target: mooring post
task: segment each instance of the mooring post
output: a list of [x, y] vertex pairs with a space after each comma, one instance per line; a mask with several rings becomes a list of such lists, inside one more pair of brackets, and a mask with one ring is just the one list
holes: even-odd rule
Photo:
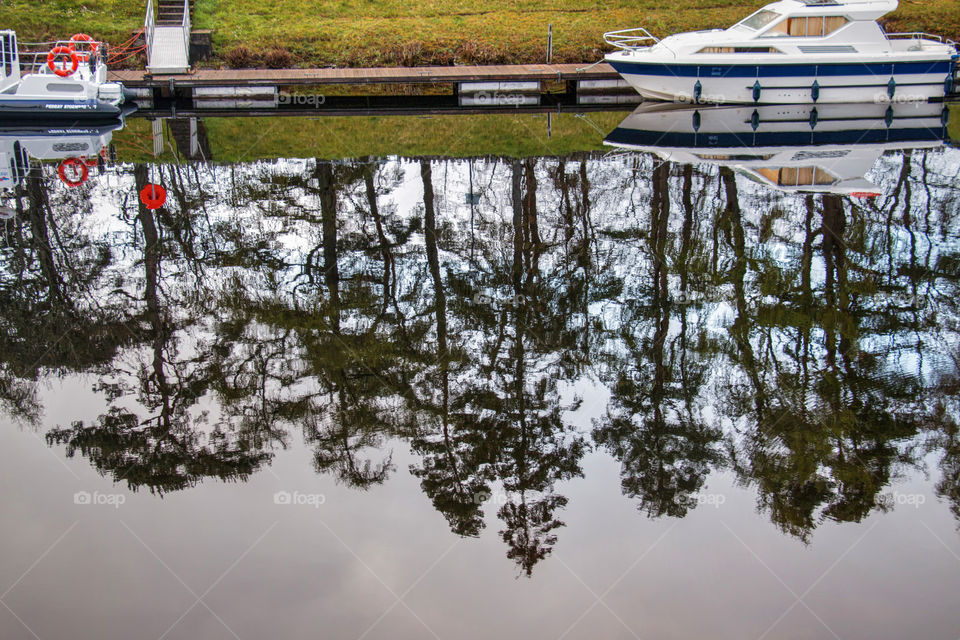
[[549, 23], [548, 26], [547, 49], [547, 64], [551, 63], [552, 59], [552, 42], [553, 38], [552, 31], [552, 23]]

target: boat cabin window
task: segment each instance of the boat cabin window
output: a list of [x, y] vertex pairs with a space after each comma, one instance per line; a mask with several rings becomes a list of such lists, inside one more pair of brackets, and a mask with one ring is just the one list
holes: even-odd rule
[[810, 167], [757, 168], [757, 172], [778, 186], [788, 186], [833, 185], [839, 179], [823, 168], [810, 166]]
[[744, 19], [735, 26], [742, 26], [752, 30], [758, 30], [769, 24], [781, 16], [781, 15], [773, 11], [764, 9], [759, 11]]
[[48, 83], [45, 88], [51, 92], [57, 92], [80, 93], [84, 92], [84, 86], [78, 83]]
[[849, 20], [843, 16], [811, 16], [807, 17], [788, 18], [777, 24], [765, 33], [764, 36], [783, 37], [822, 37], [830, 34], [847, 24]]
[[754, 54], [761, 53], [784, 53], [773, 47], [731, 47], [709, 46], [697, 51], [698, 54], [715, 54], [750, 53]]

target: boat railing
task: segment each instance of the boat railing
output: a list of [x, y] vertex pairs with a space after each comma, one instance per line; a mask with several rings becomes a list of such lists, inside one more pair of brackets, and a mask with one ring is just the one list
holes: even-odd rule
[[102, 62], [104, 54], [104, 43], [100, 42], [96, 43], [98, 47], [97, 52], [91, 56], [89, 50], [79, 50], [78, 47], [87, 43], [80, 43], [67, 40], [58, 41], [30, 43], [24, 42], [18, 42], [18, 56], [22, 75], [42, 72], [47, 66], [47, 61], [50, 51], [59, 46], [71, 47], [86, 55], [93, 67]]
[[643, 28], [632, 28], [604, 33], [604, 38], [605, 42], [617, 48], [629, 51], [639, 50], [648, 48], [661, 41]]
[[923, 40], [956, 46], [957, 43], [952, 40], [943, 37], [939, 35], [922, 32], [904, 32], [900, 33], [889, 33], [885, 34], [888, 39], [910, 39]]

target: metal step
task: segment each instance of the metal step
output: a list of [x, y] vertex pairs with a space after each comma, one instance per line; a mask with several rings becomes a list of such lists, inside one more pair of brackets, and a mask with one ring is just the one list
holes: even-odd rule
[[[157, 7], [157, 24], [169, 25], [182, 23], [184, 16], [184, 3], [179, 0], [159, 0]], [[193, 1], [190, 4], [192, 10]]]

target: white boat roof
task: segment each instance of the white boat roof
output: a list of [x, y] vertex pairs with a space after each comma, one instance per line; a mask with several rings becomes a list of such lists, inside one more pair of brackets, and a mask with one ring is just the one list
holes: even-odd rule
[[897, 5], [899, 0], [794, 0], [797, 2], [810, 6], [826, 6], [845, 5], [868, 4], [881, 4], [888, 5], [890, 4]]
[[773, 11], [788, 16], [849, 15], [858, 19], [874, 19], [896, 10], [898, 6], [898, 0], [782, 0], [764, 6], [761, 10]]

